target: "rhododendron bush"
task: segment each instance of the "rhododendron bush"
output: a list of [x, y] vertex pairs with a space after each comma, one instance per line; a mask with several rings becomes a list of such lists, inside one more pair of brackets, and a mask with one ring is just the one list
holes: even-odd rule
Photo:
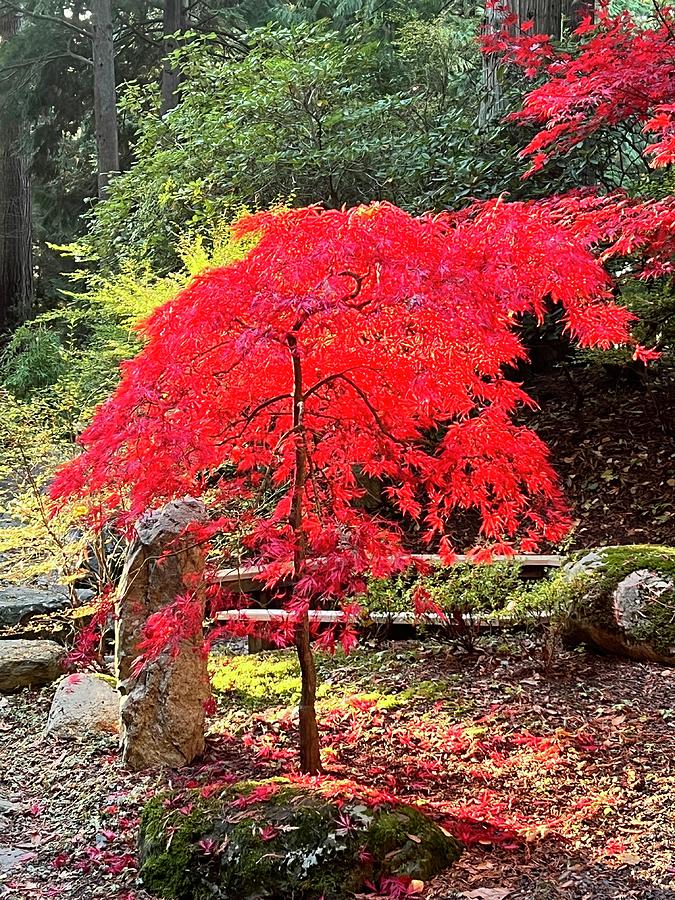
[[[449, 563], [453, 561], [453, 519], [459, 510], [476, 510], [482, 524], [475, 559], [561, 541], [571, 525], [545, 446], [533, 431], [514, 423], [514, 413], [530, 399], [504, 372], [525, 356], [518, 327], [525, 312], [542, 319], [551, 302], [562, 306], [568, 330], [579, 345], [605, 348], [630, 342], [630, 313], [612, 302], [608, 277], [589, 247], [596, 234], [576, 235], [553, 205], [493, 202], [475, 206], [468, 214], [413, 217], [392, 205], [379, 204], [347, 210], [310, 208], [247, 216], [236, 225], [237, 234], [258, 240], [242, 260], [203, 274], [143, 323], [144, 350], [123, 366], [122, 382], [81, 437], [84, 452], [59, 472], [51, 492], [56, 500], [86, 499], [92, 519], [128, 527], [146, 510], [185, 496], [204, 498], [212, 518], [194, 529], [194, 539], [209, 543], [217, 564], [237, 565], [242, 554], [261, 568], [261, 581], [284, 601], [289, 617], [282, 626], [298, 647], [303, 678], [300, 725], [302, 769], [315, 773], [321, 766], [314, 708], [315, 676], [310, 644], [308, 609], [322, 602], [344, 608], [339, 634], [347, 648], [354, 642], [355, 596], [369, 575], [386, 576], [411, 564], [410, 533]], [[187, 597], [150, 630], [152, 638], [169, 641], [181, 622], [190, 622]], [[364, 477], [382, 482], [391, 511], [372, 513], [364, 502]], [[214, 603], [238, 605], [242, 599], [213, 592]], [[235, 617], [229, 628], [244, 627]]]

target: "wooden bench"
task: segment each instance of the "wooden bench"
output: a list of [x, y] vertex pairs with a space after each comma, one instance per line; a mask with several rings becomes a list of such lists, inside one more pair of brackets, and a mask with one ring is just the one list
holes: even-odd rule
[[[248, 566], [235, 569], [225, 569], [218, 572], [216, 578], [219, 583], [244, 593], [264, 594], [265, 590], [258, 579], [263, 569], [256, 566]], [[521, 555], [509, 557], [495, 557], [495, 561], [510, 561], [520, 563], [523, 578], [541, 578], [548, 569], [559, 567], [563, 559], [556, 555]], [[281, 608], [262, 607], [256, 608], [225, 610], [217, 614], [217, 621], [222, 622], [240, 618], [260, 623], [267, 623], [276, 620], [288, 618], [289, 613]], [[413, 631], [418, 620], [412, 611], [390, 613], [382, 612], [371, 612], [368, 617], [372, 624], [405, 627]], [[341, 620], [342, 614], [340, 610], [330, 609], [309, 610], [310, 622], [321, 624], [335, 624]], [[263, 639], [249, 636], [249, 652], [253, 653], [271, 646]], [[440, 558], [436, 555], [420, 555], [416, 557], [432, 564], [440, 564]], [[442, 619], [436, 614], [431, 614], [424, 617], [425, 621], [431, 624]], [[479, 628], [494, 624], [494, 620], [486, 620], [473, 623]], [[508, 616], [499, 617], [499, 622], [503, 625], [513, 624], [513, 619]], [[458, 556], [456, 564], [466, 562], [467, 556]]]
[[[263, 572], [260, 566], [243, 566], [238, 568], [222, 569], [216, 573], [216, 579], [220, 584], [236, 587], [243, 592], [257, 592], [263, 589], [257, 577]], [[510, 557], [498, 556], [493, 557], [495, 562], [508, 561], [519, 563], [524, 577], [541, 577], [547, 569], [559, 567], [562, 562], [562, 557], [554, 555], [518, 554]], [[435, 554], [416, 554], [414, 558], [435, 565], [441, 564], [440, 557]], [[458, 555], [455, 564], [460, 564], [467, 561], [467, 555]]]

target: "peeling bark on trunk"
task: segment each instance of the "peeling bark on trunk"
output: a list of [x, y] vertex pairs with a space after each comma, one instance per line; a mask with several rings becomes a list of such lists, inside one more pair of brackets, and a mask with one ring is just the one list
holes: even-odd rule
[[120, 171], [119, 158], [115, 74], [115, 64], [111, 4], [110, 0], [93, 0], [92, 7], [93, 39], [92, 44], [94, 75], [94, 102], [95, 126], [98, 166], [98, 192], [101, 199], [105, 197], [110, 178]]
[[[9, 112], [0, 116], [0, 330], [16, 327], [28, 318], [32, 309], [34, 290], [32, 248], [32, 215], [31, 190], [28, 164], [21, 151], [21, 123]], [[10, 40], [18, 31], [20, 24], [19, 14], [15, 12], [8, 12], [0, 16], [0, 41]]]

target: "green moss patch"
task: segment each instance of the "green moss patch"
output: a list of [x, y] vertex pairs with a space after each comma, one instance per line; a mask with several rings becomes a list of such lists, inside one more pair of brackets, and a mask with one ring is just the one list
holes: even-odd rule
[[253, 655], [237, 656], [219, 660], [212, 664], [212, 687], [216, 693], [229, 695], [239, 704], [252, 709], [258, 709], [278, 705], [286, 705], [299, 702], [301, 686], [299, 665], [294, 652], [272, 651]]
[[[317, 653], [316, 658], [319, 681], [317, 696], [319, 709], [333, 708], [354, 699], [373, 700], [379, 709], [393, 709], [421, 701], [428, 702], [441, 700], [456, 704], [457, 699], [452, 677], [434, 680], [412, 680], [408, 668], [405, 679], [400, 678], [401, 690], [392, 689], [389, 667], [396, 665], [399, 669], [406, 663], [385, 652], [356, 651], [349, 655], [349, 680], [340, 677], [345, 665], [345, 654]], [[212, 685], [215, 694], [227, 705], [254, 711], [297, 705], [300, 699], [301, 685], [299, 663], [294, 648], [247, 655], [212, 658], [210, 665]]]
[[173, 900], [205, 900], [209, 898], [266, 898], [291, 897], [303, 900], [346, 898], [387, 876], [427, 880], [453, 863], [462, 852], [458, 843], [427, 818], [421, 811], [406, 805], [387, 802], [374, 805], [370, 796], [365, 799], [325, 783], [317, 789], [295, 785], [281, 778], [266, 781], [243, 783], [226, 789], [218, 796], [205, 799], [197, 791], [154, 798], [145, 808], [141, 821], [140, 844], [141, 877], [149, 891]]

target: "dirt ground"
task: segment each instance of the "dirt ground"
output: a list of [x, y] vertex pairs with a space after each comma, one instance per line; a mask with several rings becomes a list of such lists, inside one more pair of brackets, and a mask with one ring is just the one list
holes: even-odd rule
[[627, 381], [624, 368], [616, 372], [599, 366], [591, 369], [570, 368], [568, 378], [558, 371], [554, 377], [539, 376], [527, 389], [540, 406], [525, 416], [528, 425], [534, 428], [550, 449], [554, 467], [560, 476], [564, 492], [576, 524], [571, 543], [573, 549], [610, 544], [649, 543], [675, 545], [675, 377], [655, 376], [650, 370], [633, 382]]
[[[419, 890], [427, 900], [552, 900], [573, 898], [675, 900], [675, 669], [605, 659], [577, 651], [562, 654], [551, 672], [542, 672], [536, 646], [530, 639], [505, 640], [502, 636], [476, 656], [457, 656], [446, 646], [403, 643], [364, 649], [347, 658], [321, 659], [320, 716], [326, 776], [378, 787], [423, 807], [436, 821], [465, 841], [465, 853], [454, 867]], [[75, 743], [42, 736], [53, 688], [0, 698], [0, 897], [9, 900], [149, 900], [139, 883], [134, 849], [139, 812], [146, 797], [167, 784], [180, 787], [293, 773], [296, 759], [295, 664], [291, 655], [279, 653], [241, 659], [221, 658], [213, 665], [218, 704], [206, 755], [197, 765], [178, 773], [132, 775], [121, 770], [114, 737], [85, 738]]]

